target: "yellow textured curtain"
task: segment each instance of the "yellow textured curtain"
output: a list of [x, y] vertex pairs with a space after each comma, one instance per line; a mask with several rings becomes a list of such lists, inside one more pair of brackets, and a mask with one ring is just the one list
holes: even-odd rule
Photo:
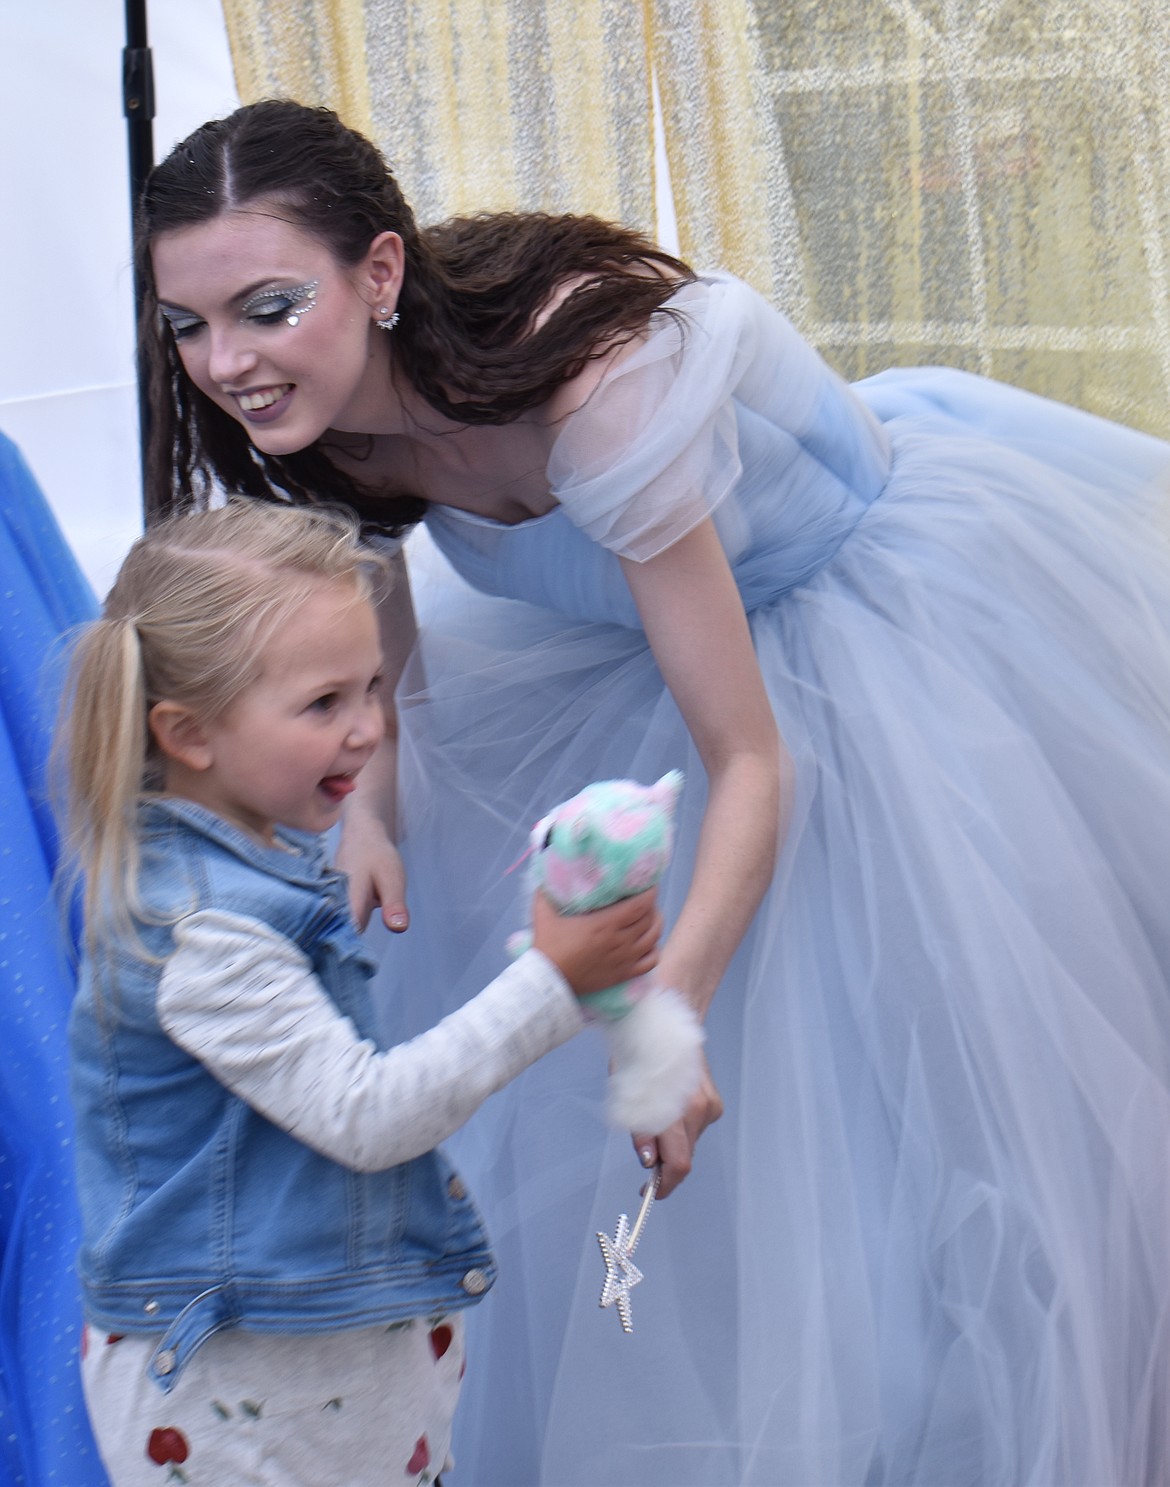
[[381, 146], [421, 221], [480, 210], [586, 211], [654, 230], [652, 110], [647, 12], [640, 0], [224, 0], [238, 90], [243, 101], [278, 95], [328, 105]]
[[1170, 434], [1170, 10], [1164, 0], [654, 0], [654, 42], [684, 257], [730, 263], [783, 304], [830, 360], [852, 379], [894, 364], [947, 363], [1012, 382], [1153, 431]]
[[276, 93], [329, 103], [382, 146], [424, 221], [478, 208], [589, 210], [652, 229], [654, 205], [650, 75], [657, 77], [682, 253], [696, 264], [732, 267], [782, 305], [843, 373], [854, 378], [893, 364], [940, 362], [980, 371], [1163, 434], [1170, 429], [1170, 9], [1163, 0], [473, 0], [224, 0], [240, 92], [246, 100]]

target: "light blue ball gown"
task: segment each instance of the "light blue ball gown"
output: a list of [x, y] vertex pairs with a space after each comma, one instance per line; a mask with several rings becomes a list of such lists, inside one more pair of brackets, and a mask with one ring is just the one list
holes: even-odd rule
[[704, 772], [649, 650], [615, 555], [652, 556], [710, 513], [743, 595], [763, 676], [797, 773], [796, 807], [773, 882], [708, 1019], [708, 1055], [728, 1112], [701, 1140], [692, 1177], [649, 1217], [629, 1337], [598, 1304], [603, 1271], [595, 1233], [636, 1209], [642, 1176], [626, 1137], [603, 1128], [604, 1046], [591, 1034], [572, 1041], [495, 1098], [449, 1146], [481, 1203], [501, 1257], [502, 1279], [471, 1319], [470, 1360], [455, 1447], [460, 1487], [716, 1487], [747, 1482], [767, 1487], [1072, 1487], [1170, 1481], [1170, 562], [1157, 526], [1170, 449], [1155, 440], [971, 375], [937, 369], [891, 372], [850, 390], [746, 285], [716, 274], [689, 288], [558, 435], [548, 471], [556, 508], [519, 526], [436, 506], [427, 526], [454, 570], [422, 594], [423, 638], [402, 687], [402, 807], [415, 927], [384, 950], [393, 1035], [421, 1028], [482, 986], [505, 963], [505, 938], [526, 920], [523, 873], [508, 873], [538, 816], [593, 778], [686, 772], [679, 845], [663, 902], [681, 904], [704, 800]]

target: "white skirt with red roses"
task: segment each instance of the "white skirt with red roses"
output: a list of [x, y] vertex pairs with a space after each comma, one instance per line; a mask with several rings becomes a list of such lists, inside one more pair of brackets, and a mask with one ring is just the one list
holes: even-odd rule
[[361, 1487], [384, 1481], [426, 1487], [451, 1463], [448, 1455], [453, 1417], [465, 1363], [462, 1319], [452, 1316], [322, 1334], [271, 1335], [233, 1329], [216, 1334], [197, 1351], [170, 1393], [163, 1394], [147, 1374], [147, 1363], [159, 1340], [156, 1336], [108, 1334], [90, 1325], [85, 1328], [82, 1369], [85, 1396], [97, 1442], [113, 1487], [160, 1487], [164, 1484], [210, 1487]]

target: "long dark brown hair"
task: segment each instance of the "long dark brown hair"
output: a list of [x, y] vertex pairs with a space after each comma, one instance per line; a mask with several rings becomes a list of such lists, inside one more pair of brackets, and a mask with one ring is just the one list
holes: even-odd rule
[[[184, 374], [171, 333], [160, 321], [149, 248], [160, 233], [209, 221], [229, 209], [261, 200], [325, 244], [343, 268], [359, 264], [375, 236], [390, 229], [404, 240], [405, 274], [397, 305], [402, 318], [392, 336], [395, 365], [433, 409], [464, 424], [506, 423], [539, 406], [594, 357], [640, 332], [692, 271], [641, 234], [592, 217], [510, 213], [463, 217], [421, 230], [377, 148], [327, 110], [271, 99], [246, 106], [197, 130], [150, 173], [142, 200], [134, 254], [145, 296], [138, 334], [148, 372], [152, 435], [147, 464], [148, 508], [157, 511], [205, 505], [216, 483], [229, 491], [277, 500], [344, 502], [365, 521], [399, 532], [421, 516], [425, 504], [410, 490], [360, 485], [336, 467], [318, 445], [278, 458], [255, 449], [242, 426], [197, 389]], [[534, 314], [570, 278], [582, 281], [533, 334]]]

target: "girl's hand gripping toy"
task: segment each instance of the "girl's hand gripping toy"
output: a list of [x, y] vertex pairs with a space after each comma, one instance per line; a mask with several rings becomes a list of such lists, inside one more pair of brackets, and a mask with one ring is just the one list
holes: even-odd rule
[[[650, 888], [661, 878], [671, 854], [675, 805], [682, 785], [682, 773], [673, 770], [649, 788], [626, 780], [595, 782], [543, 818], [531, 832], [530, 885], [543, 891], [562, 913], [574, 914], [600, 908]], [[702, 1032], [697, 1016], [680, 994], [644, 977], [580, 998], [585, 1015], [602, 1026], [610, 1046], [611, 1066], [606, 1113], [614, 1125], [642, 1135], [657, 1135], [679, 1119], [700, 1080]], [[531, 946], [530, 932], [510, 936], [508, 950], [515, 957]]]

